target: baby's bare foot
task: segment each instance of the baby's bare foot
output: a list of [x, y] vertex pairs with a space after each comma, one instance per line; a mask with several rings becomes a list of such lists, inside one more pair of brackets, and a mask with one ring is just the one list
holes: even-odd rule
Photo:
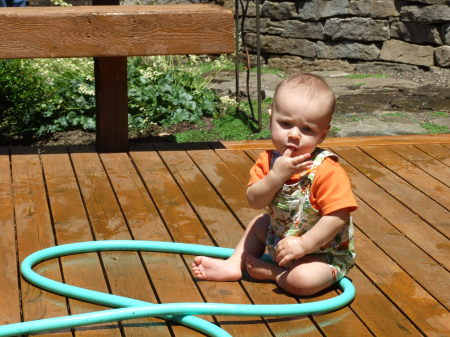
[[284, 269], [275, 264], [268, 262], [264, 261], [253, 256], [248, 256], [246, 262], [246, 269], [248, 273], [252, 278], [260, 280], [276, 280], [277, 275], [285, 271]]
[[202, 280], [219, 281], [236, 281], [241, 279], [242, 275], [240, 268], [230, 261], [202, 256], [197, 256], [194, 260], [192, 267], [193, 272], [195, 277]]

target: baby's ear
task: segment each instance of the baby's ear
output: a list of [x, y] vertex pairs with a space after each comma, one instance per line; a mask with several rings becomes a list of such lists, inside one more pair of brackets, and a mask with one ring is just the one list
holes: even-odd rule
[[272, 116], [272, 110], [270, 107], [268, 110], [269, 116]]

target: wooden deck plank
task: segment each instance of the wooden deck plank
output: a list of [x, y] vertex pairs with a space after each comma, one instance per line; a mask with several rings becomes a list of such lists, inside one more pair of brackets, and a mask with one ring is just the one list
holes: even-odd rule
[[416, 147], [418, 148], [422, 151], [430, 155], [436, 159], [444, 163], [445, 165], [450, 166], [450, 153], [449, 149], [441, 144], [417, 144]]
[[[110, 153], [108, 154], [101, 154], [101, 158], [113, 186], [122, 210], [127, 220], [133, 239], [153, 241], [172, 241], [142, 181], [126, 153]], [[152, 281], [159, 301], [163, 303], [184, 302], [202, 302], [203, 300], [193, 280], [180, 255], [163, 253], [143, 252], [141, 254], [147, 270]], [[195, 331], [176, 324], [170, 324], [175, 336], [200, 336], [201, 334]], [[168, 282], [179, 286], [167, 287]], [[211, 321], [213, 317], [201, 317]]]
[[[426, 135], [409, 135], [387, 136], [350, 137], [344, 137], [328, 138], [320, 145], [323, 147], [346, 146], [380, 145], [385, 146], [396, 144], [443, 144], [450, 143], [450, 134], [428, 134]], [[246, 141], [223, 141], [221, 142], [224, 147], [228, 149], [237, 149], [241, 150], [252, 149], [269, 149], [273, 148], [272, 140], [248, 140]]]
[[[243, 232], [243, 228], [227, 207], [221, 200], [197, 167], [190, 160], [185, 152], [166, 152], [161, 153], [166, 164], [176, 179], [186, 195], [195, 211], [199, 216], [216, 244], [223, 247], [234, 247], [242, 236]], [[258, 304], [290, 304], [297, 303], [293, 298], [285, 295], [281, 296], [274, 293], [276, 288], [273, 284], [267, 283], [257, 283], [243, 280], [242, 283], [245, 287], [246, 291], [251, 297], [252, 302]], [[290, 318], [289, 323], [290, 329], [303, 332], [308, 336], [321, 336], [312, 322], [308, 318], [300, 319]], [[272, 332], [277, 336], [282, 336], [286, 334], [286, 325], [276, 320], [268, 320]], [[178, 164], [181, 162], [185, 163], [182, 167]], [[211, 149], [210, 153], [215, 153]], [[216, 286], [220, 287], [219, 282]], [[251, 320], [255, 321], [255, 317]]]
[[[57, 245], [93, 240], [90, 226], [80, 193], [69, 155], [65, 149], [57, 148], [46, 148], [40, 156], [44, 173], [55, 231]], [[94, 252], [80, 255], [61, 257], [61, 264], [65, 282], [80, 287], [107, 293], [109, 292], [98, 255]], [[81, 328], [75, 328], [75, 336], [109, 336], [113, 337], [122, 335], [118, 324], [110, 323], [106, 325], [94, 326], [88, 330]], [[69, 302], [71, 314], [77, 314], [107, 309], [107, 308], [81, 301], [70, 299]]]
[[364, 322], [375, 336], [387, 336], [385, 337], [406, 335], [411, 336], [421, 336], [421, 334], [401, 312], [383, 294], [358, 268], [354, 268], [349, 272], [349, 276], [355, 284], [358, 284], [358, 295], [350, 306]]
[[424, 288], [435, 298], [447, 308], [449, 308], [450, 298], [447, 290], [447, 286], [450, 281], [450, 276], [447, 270], [446, 270], [429, 256], [419, 247], [415, 245], [404, 235], [371, 208], [362, 199], [358, 198], [359, 208], [354, 214], [355, 221], [362, 232], [366, 235], [395, 261]]
[[[398, 307], [421, 332], [428, 336], [435, 336], [444, 335], [448, 330], [447, 326], [450, 319], [450, 314], [448, 310], [438, 302], [394, 261], [381, 249], [365, 235], [357, 229], [355, 233], [356, 237], [357, 266], [386, 296], [394, 305]], [[359, 310], [353, 304], [352, 306], [361, 316], [361, 310]], [[370, 317], [364, 319], [365, 322], [374, 315], [370, 314]]]
[[[342, 147], [334, 147], [333, 150], [341, 157], [353, 165], [357, 169], [390, 194], [405, 205], [441, 233], [448, 239], [450, 235], [450, 219], [448, 211], [413, 186], [407, 181], [400, 178], [396, 173], [398, 173], [395, 165], [399, 165], [399, 162], [395, 162], [395, 158], [391, 164], [392, 171], [381, 165], [368, 155], [356, 148]], [[387, 161], [388, 153], [379, 149], [367, 148], [368, 154], [373, 153], [378, 157], [387, 156], [381, 161]], [[363, 151], [366, 148], [362, 147]]]
[[0, 289], [8, 289], [8, 291], [0, 297], [0, 324], [7, 324], [21, 322], [21, 312], [20, 308], [21, 296], [19, 287], [17, 258], [15, 232], [14, 213], [13, 188], [12, 184], [9, 151], [7, 148], [0, 148], [0, 205], [2, 205], [2, 209], [0, 213], [0, 227], [2, 230], [2, 234], [0, 237], [0, 260], [2, 264], [0, 271]]
[[[450, 188], [444, 184], [427, 174], [422, 170], [403, 158], [403, 157], [385, 147], [375, 146], [363, 146], [361, 149], [386, 167], [411, 185], [413, 189], [417, 189], [446, 209], [442, 211], [434, 216], [438, 218], [442, 216], [450, 210]], [[450, 231], [450, 222], [445, 230]], [[426, 208], [426, 204], [421, 205]], [[436, 223], [436, 218], [432, 220]]]
[[[176, 242], [194, 243], [206, 245], [213, 245], [213, 243], [183, 194], [157, 153], [153, 151], [142, 152], [138, 157], [132, 152], [132, 157], [138, 168], [163, 218], [173, 237]], [[209, 302], [217, 302], [250, 304], [250, 301], [240, 286], [234, 282], [229, 282], [221, 283], [219, 288], [212, 282], [198, 282], [201, 292]], [[233, 335], [252, 336], [256, 335], [261, 336], [270, 336], [271, 334], [261, 320], [257, 320], [245, 317], [239, 317], [230, 319], [229, 317], [217, 317], [219, 322], [227, 331]], [[193, 257], [189, 256], [184, 256], [187, 266], [191, 265]], [[184, 168], [190, 163], [183, 163]], [[160, 153], [164, 159], [164, 153]]]
[[[96, 151], [92, 149], [80, 151], [75, 148], [70, 148], [71, 156], [81, 191], [92, 226], [95, 238], [99, 240], [127, 240], [131, 238], [127, 225], [110, 184], [109, 180]], [[157, 301], [142, 264], [139, 255], [135, 252], [102, 252], [101, 255], [110, 288], [113, 294], [141, 300], [153, 303]], [[141, 335], [170, 336], [170, 332], [165, 324], [161, 324], [161, 320], [154, 318], [150, 318], [122, 322], [125, 335]]]
[[228, 150], [218, 149], [214, 151], [218, 154], [218, 155], [226, 164], [238, 178], [242, 182], [247, 185], [250, 176], [249, 172], [251, 167], [252, 167], [254, 162], [245, 152], [237, 150]]
[[[246, 226], [253, 218], [261, 213], [260, 211], [249, 208], [246, 196], [246, 185], [242, 184], [238, 178], [231, 172], [226, 164], [211, 150], [188, 150], [187, 152], [201, 169], [204, 175], [208, 177], [211, 183], [219, 192], [221, 196], [229, 206], [231, 210], [235, 213], [237, 218], [241, 221], [242, 225]], [[240, 183], [235, 183], [237, 181]]]
[[[353, 192], [372, 207], [396, 228], [418, 246], [426, 252], [447, 269], [450, 269], [450, 251], [447, 239], [440, 233], [430, 226], [421, 218], [403, 205], [371, 180], [345, 161], [341, 159], [341, 163], [349, 175], [353, 188]], [[343, 152], [335, 151], [339, 154]]]
[[249, 157], [253, 159], [253, 161], [256, 161], [257, 160], [259, 153], [263, 150], [261, 150], [250, 149], [245, 151]]
[[450, 173], [447, 165], [432, 157], [426, 153], [411, 145], [397, 145], [393, 146], [389, 146], [390, 149], [409, 161], [426, 172], [430, 175], [437, 179], [442, 183], [450, 187]]
[[[47, 199], [39, 156], [33, 150], [25, 149], [13, 149], [11, 162], [14, 193], [14, 208], [17, 230], [17, 239], [19, 262], [22, 262], [25, 257], [34, 252], [55, 245], [52, 226], [48, 208]], [[68, 315], [66, 298], [40, 289], [21, 279], [21, 286], [23, 318], [25, 321], [62, 316]], [[58, 260], [53, 259], [42, 263], [34, 268], [39, 274], [54, 280], [61, 282], [62, 278]], [[68, 337], [72, 335], [70, 331], [65, 331], [47, 334], [43, 336]]]
[[[351, 304], [336, 311], [330, 312], [325, 315], [319, 315], [313, 316], [313, 319], [319, 327], [322, 332], [325, 336], [346, 336], [350, 337], [365, 336], [372, 336], [372, 333], [366, 325], [351, 308]], [[325, 293], [319, 294], [312, 297], [301, 298], [301, 303], [310, 303], [329, 299], [338, 295], [338, 291], [330, 291], [326, 290]]]

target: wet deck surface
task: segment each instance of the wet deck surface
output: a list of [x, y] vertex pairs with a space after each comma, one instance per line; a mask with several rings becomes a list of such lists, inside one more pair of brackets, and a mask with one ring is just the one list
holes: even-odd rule
[[[234, 247], [248, 222], [259, 212], [248, 207], [245, 192], [249, 169], [261, 148], [271, 146], [266, 142], [247, 143], [195, 144], [175, 146], [164, 144], [140, 145], [131, 149], [129, 153], [98, 153], [92, 147], [44, 148], [0, 148], [0, 224], [2, 231], [0, 250], [2, 265], [0, 280], [0, 324], [4, 324], [92, 311], [101, 307], [66, 298], [37, 289], [18, 276], [18, 263], [31, 253], [44, 248], [67, 243], [96, 240], [125, 239], [167, 241]], [[324, 145], [339, 155], [349, 175], [360, 208], [355, 212], [357, 263], [349, 275], [358, 292], [351, 305], [334, 312], [318, 316], [289, 318], [203, 317], [218, 324], [234, 336], [446, 336], [450, 334], [450, 274], [450, 247], [448, 239], [450, 231], [450, 135], [434, 136], [354, 138], [330, 139]], [[312, 298], [294, 298], [281, 293], [274, 284], [248, 281], [220, 283], [194, 281], [189, 270], [193, 256], [161, 253], [104, 252], [83, 254], [50, 260], [35, 267], [43, 275], [75, 285], [156, 303], [185, 302], [204, 302], [278, 304], [316, 301], [336, 296], [335, 288]], [[48, 333], [42, 336], [199, 336], [198, 332], [154, 318], [149, 318]]]

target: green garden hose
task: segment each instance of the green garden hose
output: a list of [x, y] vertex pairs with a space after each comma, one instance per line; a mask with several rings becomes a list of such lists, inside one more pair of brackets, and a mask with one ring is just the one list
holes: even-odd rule
[[193, 315], [261, 316], [299, 316], [329, 312], [345, 306], [353, 300], [355, 293], [353, 285], [347, 278], [343, 278], [338, 284], [343, 292], [334, 298], [311, 303], [276, 305], [254, 305], [207, 303], [183, 303], [155, 304], [125, 297], [98, 292], [61, 283], [44, 277], [34, 272], [32, 268], [39, 263], [57, 257], [90, 252], [107, 251], [135, 251], [160, 252], [208, 256], [222, 258], [228, 258], [232, 253], [234, 249], [181, 243], [152, 241], [122, 240], [108, 240], [104, 241], [83, 242], [57, 246], [38, 251], [25, 258], [21, 265], [21, 271], [24, 278], [36, 286], [54, 293], [84, 301], [114, 308], [107, 310], [75, 315], [31, 321], [0, 326], [0, 336], [13, 336], [94, 324], [147, 317], [157, 317], [174, 321], [210, 336], [219, 337], [232, 337], [227, 332], [216, 325]]

